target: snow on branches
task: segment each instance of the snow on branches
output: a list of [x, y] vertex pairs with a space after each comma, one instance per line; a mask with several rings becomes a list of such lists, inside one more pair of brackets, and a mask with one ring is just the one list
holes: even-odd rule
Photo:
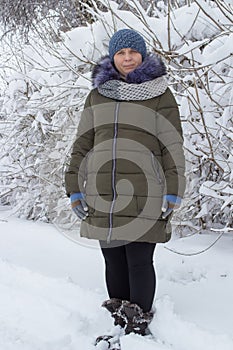
[[[69, 204], [64, 192], [64, 168], [76, 131], [84, 100], [90, 88], [90, 72], [93, 65], [106, 51], [109, 38], [115, 30], [126, 27], [135, 28], [144, 36], [149, 50], [162, 56], [167, 64], [170, 85], [180, 105], [185, 146], [187, 186], [185, 199], [180, 210], [176, 212], [174, 223], [178, 229], [189, 228], [193, 232], [212, 227], [219, 229], [232, 226], [233, 193], [232, 185], [233, 169], [232, 140], [233, 136], [232, 107], [232, 20], [232, 10], [228, 2], [218, 1], [157, 1], [151, 8], [151, 1], [124, 0], [124, 7], [110, 0], [99, 0], [106, 11], [101, 11], [92, 0], [85, 4], [86, 11], [96, 20], [88, 26], [73, 29], [65, 34], [61, 34], [54, 24], [50, 26], [48, 20], [42, 21], [29, 34], [29, 41], [27, 45], [21, 45], [17, 35], [9, 41], [7, 36], [3, 36], [4, 52], [3, 68], [0, 101], [1, 110], [0, 119], [0, 141], [2, 158], [0, 162], [1, 179], [0, 184], [0, 197], [3, 204], [11, 204], [20, 216], [48, 221], [58, 218], [68, 227], [71, 220]], [[59, 41], [51, 41], [51, 30], [54, 31], [54, 37], [59, 36]]]

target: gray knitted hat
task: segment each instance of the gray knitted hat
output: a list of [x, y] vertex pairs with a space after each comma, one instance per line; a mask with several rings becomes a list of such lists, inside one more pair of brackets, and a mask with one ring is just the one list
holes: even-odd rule
[[129, 29], [123, 29], [114, 33], [114, 34], [110, 40], [109, 45], [109, 55], [112, 62], [114, 57], [115, 53], [124, 48], [131, 48], [139, 52], [142, 56], [143, 61], [146, 56], [146, 46], [145, 42], [143, 38], [140, 34], [133, 30]]

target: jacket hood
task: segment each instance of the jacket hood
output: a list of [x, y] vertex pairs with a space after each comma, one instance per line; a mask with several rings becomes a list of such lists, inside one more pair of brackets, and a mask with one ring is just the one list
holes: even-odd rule
[[[138, 84], [155, 79], [164, 75], [166, 75], [166, 69], [165, 65], [161, 59], [157, 56], [153, 54], [149, 54], [151, 55], [147, 55], [141, 65], [131, 72], [126, 76], [125, 82], [130, 84], [131, 83]], [[92, 83], [94, 88], [98, 87], [106, 82], [110, 80], [122, 80], [121, 76], [120, 74], [111, 61], [109, 56], [104, 56], [100, 60], [94, 68], [92, 72]]]

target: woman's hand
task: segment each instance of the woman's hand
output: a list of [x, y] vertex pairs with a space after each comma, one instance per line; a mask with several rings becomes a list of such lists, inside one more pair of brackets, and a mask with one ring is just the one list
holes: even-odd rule
[[162, 217], [163, 219], [167, 218], [167, 217], [174, 209], [178, 209], [179, 208], [181, 203], [181, 199], [179, 196], [173, 195], [164, 195], [163, 198], [163, 202], [161, 210], [162, 210]]
[[71, 205], [72, 209], [77, 216], [82, 220], [85, 220], [88, 215], [88, 208], [86, 202], [85, 202], [83, 193], [72, 193], [70, 196]]

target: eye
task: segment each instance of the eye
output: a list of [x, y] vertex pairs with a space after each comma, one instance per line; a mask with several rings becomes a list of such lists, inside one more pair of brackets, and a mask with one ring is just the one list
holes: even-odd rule
[[138, 51], [134, 49], [132, 49], [131, 48], [130, 53], [138, 53]]

